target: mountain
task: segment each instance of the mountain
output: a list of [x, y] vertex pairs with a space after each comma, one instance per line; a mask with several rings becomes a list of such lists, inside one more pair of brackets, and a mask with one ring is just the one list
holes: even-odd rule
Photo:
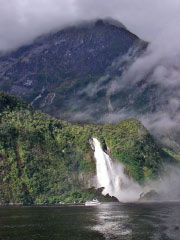
[[[21, 97], [36, 108], [59, 118], [72, 121], [96, 122], [105, 114], [112, 111], [115, 107], [111, 105], [115, 103], [102, 91], [98, 92], [97, 96], [90, 97], [91, 93], [87, 94], [84, 91], [90, 83], [96, 86], [97, 81], [105, 75], [107, 79], [103, 80], [103, 83], [108, 83], [115, 73], [121, 74], [122, 69], [126, 68], [129, 64], [125, 56], [129, 55], [130, 63], [135, 57], [139, 56], [147, 46], [147, 43], [141, 40], [135, 35], [127, 30], [124, 25], [111, 19], [107, 19], [89, 22], [87, 22], [58, 31], [47, 34], [38, 38], [31, 44], [23, 47], [11, 53], [0, 57], [0, 89], [15, 95]], [[127, 102], [122, 103], [118, 95], [115, 104], [120, 108]], [[117, 70], [116, 63], [120, 59], [121, 63]], [[89, 109], [88, 115], [86, 110]], [[107, 76], [111, 76], [109, 80]]]
[[4, 106], [0, 114], [0, 202], [31, 203], [46, 203], [67, 202], [82, 201], [97, 196], [97, 191], [92, 188], [96, 169], [94, 155], [91, 141], [92, 137], [96, 137], [101, 143], [103, 149], [109, 153], [114, 160], [124, 163], [127, 174], [132, 177], [138, 182], [143, 183], [145, 179], [157, 177], [163, 168], [164, 159], [168, 156], [162, 149], [158, 147], [146, 128], [137, 119], [129, 119], [113, 125], [73, 124], [60, 120], [54, 118], [37, 110], [33, 110], [31, 106], [27, 105], [23, 101], [4, 93], [0, 93], [0, 106]]
[[[55, 31], [44, 35], [38, 38], [32, 43], [0, 57], [0, 89], [22, 98], [37, 109], [39, 109], [55, 117], [72, 122], [87, 123], [115, 123], [127, 118], [133, 117], [142, 121], [156, 140], [171, 151], [175, 151], [176, 154], [180, 154], [179, 123], [179, 112], [180, 108], [179, 89], [177, 81], [178, 75], [179, 63], [170, 63], [172, 59], [166, 59], [162, 58], [158, 63], [154, 57], [147, 62], [147, 51], [149, 44], [127, 30], [125, 26], [118, 22], [111, 19], [106, 19], [82, 23], [59, 31]], [[135, 67], [139, 60], [138, 71]]]

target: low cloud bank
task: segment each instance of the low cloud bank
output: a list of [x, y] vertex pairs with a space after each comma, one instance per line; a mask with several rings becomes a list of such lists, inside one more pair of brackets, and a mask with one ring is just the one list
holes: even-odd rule
[[[128, 53], [124, 58], [118, 59], [112, 64], [112, 68], [122, 68], [122, 63], [126, 62], [126, 68], [120, 70], [122, 76], [116, 75], [109, 80], [109, 75], [102, 76], [95, 84], [88, 85], [82, 92], [86, 93], [91, 98], [103, 89], [106, 90], [106, 97], [109, 99], [118, 92], [124, 91], [125, 93], [130, 88], [135, 91], [139, 90], [138, 84], [145, 80], [148, 86], [156, 85], [153, 90], [156, 100], [152, 98], [152, 102], [157, 102], [156, 111], [140, 114], [137, 112], [128, 111], [125, 107], [117, 111], [113, 111], [113, 106], [110, 101], [108, 102], [109, 114], [104, 115], [99, 121], [102, 122], [116, 122], [128, 117], [134, 116], [143, 121], [150, 131], [154, 133], [168, 131], [178, 128], [180, 121], [180, 27], [179, 29], [180, 16], [179, 12], [180, 6], [180, 0], [174, 0], [170, 1], [158, 0], [147, 1], [141, 0], [113, 0], [110, 2], [107, 0], [69, 0], [65, 1], [61, 0], [8, 0], [6, 1], [0, 0], [0, 51], [7, 51], [28, 43], [41, 34], [73, 24], [83, 20], [89, 20], [99, 18], [112, 17], [122, 22], [134, 33], [138, 35], [142, 38], [151, 42], [146, 51], [141, 57], [135, 58], [133, 63], [131, 57], [135, 52]], [[91, 116], [96, 108], [96, 102], [95, 105], [91, 104], [83, 111], [74, 116], [75, 119], [81, 118], [91, 119]]]
[[[3, 51], [10, 50], [30, 42], [36, 37], [42, 34], [55, 29], [60, 29], [68, 25], [74, 24], [76, 22], [84, 20], [90, 20], [98, 18], [112, 17], [125, 24], [129, 30], [138, 35], [143, 39], [153, 42], [167, 30], [170, 30], [177, 26], [180, 21], [180, 16], [179, 12], [180, 6], [180, 0], [174, 0], [170, 1], [158, 0], [147, 1], [141, 0], [114, 0], [110, 1], [106, 0], [60, 0], [0, 0], [0, 50]], [[176, 36], [172, 36], [170, 40], [174, 39]]]

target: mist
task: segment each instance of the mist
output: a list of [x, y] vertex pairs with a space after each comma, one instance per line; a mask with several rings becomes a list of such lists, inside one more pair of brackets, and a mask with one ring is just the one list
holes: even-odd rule
[[[133, 49], [131, 54], [128, 53], [124, 58], [118, 59], [112, 64], [112, 68], [120, 68], [122, 61], [126, 61], [128, 67], [121, 70], [122, 74], [113, 77], [110, 82], [106, 83], [109, 75], [102, 76], [95, 84], [91, 84], [80, 92], [86, 92], [91, 98], [100, 90], [105, 89], [107, 98], [109, 98], [118, 92], [128, 90], [128, 88], [137, 89], [137, 84], [145, 79], [148, 85], [156, 84], [159, 90], [160, 107], [159, 105], [154, 113], [141, 114], [123, 109], [113, 112], [113, 106], [109, 102], [109, 107], [112, 111], [101, 118], [98, 122], [108, 122], [110, 123], [117, 122], [128, 117], [135, 117], [141, 120], [151, 133], [159, 134], [161, 139], [164, 133], [168, 133], [179, 129], [180, 117], [180, 55], [180, 30], [179, 26], [180, 18], [180, 0], [151, 0], [146, 1], [142, 0], [113, 0], [110, 2], [107, 0], [69, 0], [65, 1], [59, 0], [0, 0], [0, 52], [11, 50], [29, 43], [42, 34], [76, 24], [82, 21], [102, 18], [111, 17], [120, 21], [131, 31], [136, 34], [142, 39], [148, 41], [149, 45], [145, 53], [140, 57], [136, 57], [136, 51]], [[83, 119], [91, 119], [95, 106], [90, 104], [85, 110], [74, 115], [74, 120]], [[134, 57], [132, 62], [132, 54]]]
[[[109, 112], [109, 114], [105, 114], [99, 121], [101, 123], [114, 123], [129, 117], [135, 117], [142, 121], [143, 123], [154, 136], [164, 144], [176, 148], [176, 152], [180, 152], [180, 146], [177, 140], [180, 130], [179, 126], [180, 122], [180, 41], [180, 30], [179, 26], [180, 18], [180, 1], [166, 1], [162, 2], [157, 0], [154, 12], [151, 11], [155, 3], [153, 1], [142, 4], [143, 14], [147, 13], [147, 16], [144, 15], [144, 26], [142, 26], [142, 14], [133, 20], [142, 28], [134, 28], [130, 23], [132, 16], [137, 16], [130, 13], [131, 17], [125, 17], [124, 22], [133, 32], [137, 33], [145, 39], [150, 41], [146, 50], [140, 57], [136, 55], [136, 49], [133, 49], [122, 58], [116, 60], [112, 63], [111, 70], [114, 68], [120, 72], [120, 75], [116, 75], [108, 81], [109, 75], [108, 73], [100, 78], [95, 84], [90, 84], [80, 92], [87, 94], [91, 98], [97, 95], [101, 90], [105, 90], [107, 99], [109, 99], [117, 94], [121, 95], [121, 92], [128, 92], [129, 89], [136, 92], [141, 91], [140, 87], [137, 85], [145, 81], [144, 87], [154, 87], [153, 94], [155, 99], [152, 99], [155, 109], [154, 111], [149, 110], [143, 113], [135, 110], [130, 110], [125, 107], [121, 109]], [[84, 115], [87, 118], [91, 116], [91, 107], [87, 107], [89, 108]], [[121, 70], [122, 62], [126, 62], [125, 68]], [[141, 1], [135, 1], [138, 7]], [[156, 14], [160, 6], [159, 15]], [[149, 11], [145, 8], [149, 6]], [[169, 9], [165, 8], [169, 5]], [[178, 10], [174, 8], [178, 6]], [[147, 24], [151, 22], [151, 26]], [[94, 105], [92, 109], [96, 109]], [[132, 11], [130, 6], [130, 11]]]
[[116, 160], [111, 159], [109, 155], [104, 152], [99, 141], [95, 138], [93, 138], [93, 143], [94, 157], [96, 161], [96, 188], [104, 188], [102, 194], [105, 195], [115, 196], [120, 202], [126, 202], [147, 201], [179, 201], [180, 197], [180, 189], [179, 185], [180, 181], [180, 168], [176, 165], [164, 165], [158, 176], [153, 180], [147, 180], [142, 184], [140, 184], [134, 180], [129, 176], [127, 176], [124, 165]]
[[29, 43], [38, 36], [40, 35], [56, 29], [61, 29], [65, 27], [76, 23], [80, 21], [101, 18], [111, 17], [116, 19], [125, 24], [128, 29], [143, 39], [152, 42], [156, 42], [156, 40], [168, 31], [174, 29], [178, 29], [178, 25], [180, 18], [179, 10], [180, 8], [180, 0], [151, 0], [146, 1], [142, 0], [112, 0], [111, 2], [107, 0], [65, 0], [67, 1], [59, 0], [0, 0], [0, 51], [7, 51]]
[[[153, 85], [157, 86], [154, 89], [155, 95], [157, 99], [153, 99], [154, 103], [158, 102], [157, 103], [155, 111], [143, 114], [138, 114], [137, 112], [133, 112], [126, 113], [126, 115], [133, 116], [141, 120], [148, 129], [155, 135], [160, 134], [162, 138], [162, 134], [167, 135], [173, 135], [176, 130], [177, 132], [179, 128], [180, 118], [180, 91], [179, 93], [180, 85], [180, 29], [173, 25], [171, 29], [165, 33], [154, 42], [150, 43], [145, 53], [142, 57], [138, 58], [132, 63], [130, 67], [123, 72], [122, 76], [116, 76], [111, 82], [107, 89], [107, 95], [111, 96], [121, 91], [126, 91], [130, 88], [138, 91], [137, 84], [145, 80], [147, 85], [150, 89]], [[115, 115], [111, 114], [107, 117], [111, 118], [110, 122], [118, 121], [118, 113], [115, 113]], [[122, 114], [120, 112], [120, 120]]]

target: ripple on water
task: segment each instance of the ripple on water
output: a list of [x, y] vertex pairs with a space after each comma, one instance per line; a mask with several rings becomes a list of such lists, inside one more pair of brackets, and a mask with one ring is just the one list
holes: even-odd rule
[[104, 235], [105, 239], [118, 239], [118, 237], [127, 237], [124, 239], [128, 240], [130, 236], [131, 238], [132, 231], [131, 229], [127, 227], [126, 223], [128, 222], [128, 215], [124, 214], [120, 214], [116, 215], [117, 214], [117, 212], [112, 215], [112, 212], [104, 212], [104, 211], [97, 214], [97, 224], [91, 228], [93, 229], [91, 230], [98, 231]]

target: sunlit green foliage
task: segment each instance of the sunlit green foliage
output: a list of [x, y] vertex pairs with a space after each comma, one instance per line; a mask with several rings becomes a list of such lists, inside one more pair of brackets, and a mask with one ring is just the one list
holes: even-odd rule
[[162, 165], [162, 160], [160, 150], [155, 144], [152, 138], [148, 132], [138, 120], [130, 119], [114, 125], [94, 125], [72, 124], [58, 120], [33, 109], [20, 100], [2, 93], [0, 96], [0, 198], [0, 202], [46, 203], [81, 201], [88, 199], [92, 195], [92, 190], [87, 194], [88, 182], [95, 174], [95, 163], [92, 150], [89, 141], [93, 137], [97, 137], [101, 142], [103, 147], [113, 158], [122, 162], [125, 164], [127, 173], [139, 182], [143, 182], [144, 178], [156, 176]]
[[116, 124], [112, 128], [112, 125], [104, 125], [103, 129], [103, 133], [105, 141], [107, 145], [111, 150], [111, 155], [117, 160], [125, 164], [127, 173], [131, 176], [137, 181], [142, 182], [146, 178], [151, 178], [157, 175], [162, 165], [161, 150], [157, 146], [149, 133], [145, 127], [141, 123], [141, 122], [135, 119], [129, 119]]

